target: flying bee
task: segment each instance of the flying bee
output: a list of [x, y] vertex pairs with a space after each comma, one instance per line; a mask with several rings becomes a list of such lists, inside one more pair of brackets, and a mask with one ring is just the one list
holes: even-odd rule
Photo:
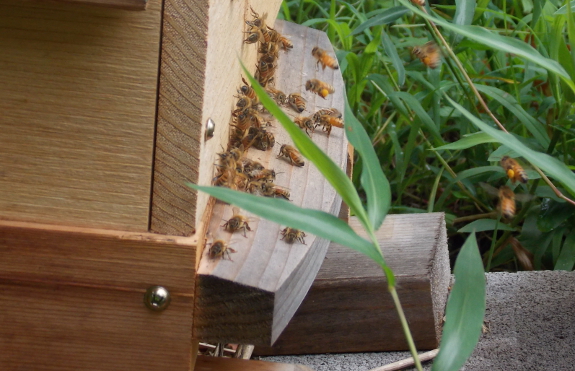
[[292, 147], [294, 146], [284, 144], [284, 145], [281, 146], [280, 151], [278, 157], [285, 157], [291, 164], [299, 167], [303, 167], [305, 163], [303, 157], [296, 148]]
[[302, 242], [300, 243], [305, 244], [304, 236], [305, 238], [306, 236], [305, 232], [299, 230], [294, 228], [287, 227], [281, 231], [282, 236], [284, 236], [280, 239], [283, 240], [288, 244], [292, 244], [297, 241]]
[[306, 101], [300, 94], [296, 93], [293, 93], [288, 96], [288, 101], [291, 107], [295, 110], [300, 113], [304, 111], [306, 106]]
[[316, 65], [322, 64], [322, 68], [324, 71], [326, 66], [331, 68], [335, 70], [340, 68], [338, 67], [337, 61], [334, 57], [330, 56], [326, 51], [316, 46], [312, 50], [311, 54], [317, 59], [317, 61]]
[[266, 91], [278, 104], [282, 105], [286, 104], [287, 100], [287, 98], [284, 92], [274, 88], [268, 86], [267, 88], [266, 86]]
[[305, 86], [307, 91], [311, 91], [316, 94], [325, 99], [329, 94], [333, 94], [336, 90], [331, 85], [317, 79], [311, 79], [306, 82]]
[[418, 58], [420, 59], [423, 64], [430, 68], [434, 69], [439, 66], [441, 53], [439, 48], [435, 41], [430, 41], [421, 46], [417, 46], [412, 49], [412, 53]]
[[517, 161], [513, 159], [508, 156], [501, 157], [500, 163], [502, 167], [506, 172], [507, 175], [513, 184], [517, 181], [523, 183], [527, 183], [528, 179], [527, 175], [523, 168]]
[[317, 126], [322, 126], [322, 131], [326, 132], [329, 138], [333, 126], [341, 128], [345, 127], [344, 126], [344, 124], [342, 120], [336, 117], [328, 115], [321, 115], [318, 122]]
[[305, 117], [299, 116], [294, 119], [294, 123], [295, 123], [301, 128], [305, 130], [306, 134], [310, 137], [311, 137], [310, 131], [312, 134], [315, 130], [315, 123], [313, 117]]
[[244, 237], [247, 237], [246, 231], [251, 231], [248, 222], [248, 218], [244, 216], [239, 213], [239, 209], [236, 207], [232, 207], [233, 217], [226, 221], [227, 222], [221, 226], [232, 233], [233, 233], [242, 229]]
[[327, 109], [321, 109], [318, 111], [313, 115], [313, 119], [315, 123], [318, 123], [322, 115], [327, 115], [332, 116], [338, 118], [342, 118], [342, 116], [341, 112], [334, 108], [329, 108]]
[[225, 259], [226, 253], [228, 257], [228, 260], [233, 261], [231, 258], [230, 253], [235, 253], [236, 251], [228, 246], [226, 242], [222, 240], [215, 240], [214, 242], [206, 244], [212, 246], [209, 248], [208, 255], [209, 259], [215, 259], [220, 258]]
[[516, 209], [515, 196], [514, 192], [507, 186], [501, 186], [499, 189], [499, 208], [501, 213], [505, 218], [510, 219], [514, 217]]

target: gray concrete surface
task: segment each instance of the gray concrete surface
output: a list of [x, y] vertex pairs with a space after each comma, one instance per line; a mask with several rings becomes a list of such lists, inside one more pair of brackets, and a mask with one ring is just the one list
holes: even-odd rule
[[[575, 272], [544, 271], [542, 272], [492, 273], [487, 274], [487, 308], [485, 320], [489, 330], [482, 337], [474, 352], [462, 370], [471, 371], [527, 370], [531, 371], [548, 370], [558, 371], [567, 370], [575, 370]], [[307, 365], [316, 371], [366, 371], [408, 357], [408, 352], [387, 352], [381, 353], [330, 354], [298, 356], [288, 356], [262, 357], [263, 360]], [[426, 365], [426, 369], [430, 369], [430, 365]]]

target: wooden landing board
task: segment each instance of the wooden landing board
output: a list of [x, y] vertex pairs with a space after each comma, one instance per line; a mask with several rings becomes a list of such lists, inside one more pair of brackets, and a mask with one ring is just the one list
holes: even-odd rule
[[[151, 231], [164, 234], [189, 236], [195, 233], [198, 221], [202, 219], [209, 198], [206, 194], [198, 193], [185, 185], [185, 183], [208, 184], [213, 176], [213, 165], [216, 161], [216, 153], [227, 146], [229, 129], [228, 124], [236, 101], [234, 97], [241, 82], [241, 59], [251, 72], [255, 73], [256, 54], [255, 45], [244, 44], [246, 25], [244, 20], [251, 20], [250, 6], [261, 15], [267, 12], [267, 22], [272, 26], [280, 6], [281, 0], [188, 1], [166, 0], [164, 6], [157, 126], [151, 217]], [[215, 122], [215, 134], [211, 139], [205, 140], [205, 126], [209, 117]]]
[[270, 362], [250, 360], [245, 360], [229, 358], [202, 356], [198, 356], [194, 370], [195, 371], [314, 371], [307, 366], [290, 364]]
[[[229, 241], [229, 246], [237, 250], [230, 260], [209, 260], [205, 249], [198, 271], [199, 281], [194, 337], [209, 342], [219, 341], [252, 344], [270, 344], [275, 341], [297, 309], [318, 271], [328, 246], [328, 242], [309, 234], [305, 239], [306, 245], [296, 242], [292, 246], [281, 240], [280, 232], [285, 227], [244, 213], [252, 220], [249, 224], [253, 231], [248, 233], [245, 239], [240, 233], [230, 234], [220, 226], [232, 215], [231, 205], [216, 203], [208, 233], [214, 238]], [[276, 29], [292, 40], [294, 47], [292, 51], [280, 53], [276, 87], [287, 94], [298, 92], [307, 99], [307, 109], [302, 115], [311, 115], [321, 108], [336, 108], [343, 112], [343, 80], [339, 71], [316, 69], [316, 63], [310, 52], [315, 45], [334, 53], [324, 32], [277, 20]], [[299, 206], [318, 209], [337, 215], [342, 201], [334, 190], [315, 167], [307, 159], [304, 168], [294, 167], [284, 160], [275, 158], [279, 151], [279, 144], [292, 144], [291, 140], [280, 124], [275, 121], [271, 129], [276, 139], [276, 145], [273, 150], [264, 152], [251, 148], [247, 156], [278, 172], [275, 183], [290, 190], [292, 202]], [[311, 138], [342, 168], [346, 170], [347, 142], [342, 129], [334, 128], [329, 138], [318, 129]], [[318, 78], [334, 86], [337, 92], [326, 100], [305, 91], [305, 82], [311, 78]], [[284, 108], [288, 115], [295, 117], [297, 113], [289, 108]]]
[[0, 113], [0, 219], [143, 232], [148, 231], [150, 202], [160, 38], [161, 0], [150, 0], [147, 12], [136, 12], [60, 2], [0, 0]]
[[130, 10], [145, 10], [148, 2], [148, 0], [57, 0], [60, 1], [77, 4], [84, 4], [115, 8]]
[[[256, 347], [253, 354], [264, 355], [382, 351], [396, 351], [408, 349], [392, 300], [387, 290], [387, 283], [381, 269], [368, 258], [348, 248], [332, 243], [321, 268], [307, 296], [289, 324], [273, 347]], [[444, 217], [442, 213], [430, 214], [388, 215], [377, 235], [386, 260], [396, 275], [399, 295], [418, 350], [437, 348], [450, 278], [450, 270]], [[356, 218], [352, 218], [350, 225], [357, 230], [361, 229]]]
[[[152, 234], [41, 225], [29, 223], [0, 221], [0, 292], [4, 302], [0, 317], [0, 369], [5, 370], [75, 370], [160, 370], [189, 371], [193, 360], [191, 335], [195, 277], [194, 265], [197, 240], [193, 238], [163, 236]], [[156, 285], [165, 286], [173, 297], [170, 305], [164, 312], [152, 312], [144, 305], [143, 298], [147, 288]]]

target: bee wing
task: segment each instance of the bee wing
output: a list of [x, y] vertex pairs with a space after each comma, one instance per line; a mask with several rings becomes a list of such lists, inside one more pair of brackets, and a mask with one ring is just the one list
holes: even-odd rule
[[498, 197], [499, 193], [499, 190], [496, 188], [487, 183], [483, 182], [479, 182], [480, 187], [487, 193], [493, 196]]
[[233, 215], [241, 214], [240, 213], [240, 209], [238, 207], [234, 206], [233, 208], [232, 206], [232, 211]]
[[524, 203], [530, 201], [536, 198], [537, 196], [529, 194], [515, 194], [515, 200]]

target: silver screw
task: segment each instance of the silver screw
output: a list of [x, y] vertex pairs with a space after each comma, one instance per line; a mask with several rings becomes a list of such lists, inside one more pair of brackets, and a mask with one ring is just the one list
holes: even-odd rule
[[156, 311], [163, 311], [169, 306], [171, 299], [170, 292], [169, 294], [168, 290], [161, 286], [152, 286], [147, 289], [144, 298], [144, 302], [147, 307], [151, 310]]
[[206, 125], [205, 138], [206, 140], [211, 138], [212, 137], [213, 137], [215, 129], [215, 122], [210, 118], [207, 119]]

